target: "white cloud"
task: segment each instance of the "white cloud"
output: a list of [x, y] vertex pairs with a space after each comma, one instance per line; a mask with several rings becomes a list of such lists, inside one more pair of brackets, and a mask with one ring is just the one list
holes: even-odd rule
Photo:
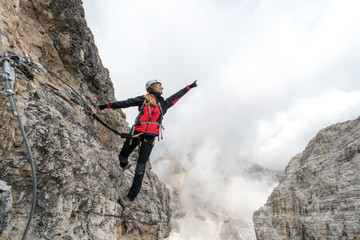
[[258, 147], [253, 149], [255, 158], [261, 163], [266, 166], [281, 169], [285, 168], [284, 161], [278, 161], [284, 158], [289, 159], [297, 153], [303, 150], [310, 139], [321, 129], [336, 122], [357, 117], [359, 114], [357, 113], [360, 106], [360, 90], [348, 92], [337, 90], [333, 90], [317, 97], [299, 100], [289, 109], [283, 112], [277, 113], [273, 119], [266, 121], [260, 121], [257, 129], [257, 141], [253, 144]]

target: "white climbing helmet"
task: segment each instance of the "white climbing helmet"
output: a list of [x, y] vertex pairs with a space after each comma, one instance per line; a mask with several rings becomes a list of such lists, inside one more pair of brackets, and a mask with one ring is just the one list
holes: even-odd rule
[[146, 86], [146, 90], [147, 92], [149, 88], [152, 84], [156, 83], [160, 83], [158, 80], [154, 79], [155, 80], [151, 80], [147, 82], [145, 88]]

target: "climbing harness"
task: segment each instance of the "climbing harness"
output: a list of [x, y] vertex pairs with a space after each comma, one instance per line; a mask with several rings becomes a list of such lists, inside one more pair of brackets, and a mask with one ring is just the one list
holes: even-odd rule
[[132, 136], [132, 138], [135, 138], [140, 136], [144, 134], [144, 132], [140, 132], [142, 133], [139, 133], [135, 135]]
[[28, 220], [22, 239], [23, 240], [25, 239], [31, 223], [34, 213], [36, 204], [37, 192], [37, 186], [36, 171], [35, 167], [32, 153], [29, 142], [26, 135], [20, 115], [17, 109], [16, 101], [14, 97], [16, 93], [14, 92], [15, 78], [15, 72], [14, 67], [18, 67], [20, 64], [24, 64], [32, 68], [40, 70], [53, 76], [58, 79], [70, 88], [80, 99], [83, 107], [86, 113], [91, 116], [97, 121], [116, 134], [124, 138], [133, 138], [132, 134], [120, 133], [114, 129], [109, 126], [98, 117], [93, 106], [86, 101], [70, 84], [60, 77], [57, 73], [50, 70], [46, 68], [42, 65], [36, 62], [30, 60], [29, 56], [26, 53], [25, 56], [20, 56], [11, 52], [6, 53], [0, 53], [0, 64], [2, 64], [3, 72], [0, 76], [0, 81], [4, 82], [5, 89], [0, 92], [3, 95], [9, 98], [10, 103], [13, 114], [17, 117], [19, 125], [26, 147], [28, 153], [29, 161], [31, 166], [33, 182], [33, 191], [32, 204]]
[[[159, 107], [161, 115], [159, 121], [157, 122], [150, 122], [151, 118], [152, 118], [152, 114], [150, 106], [150, 104], [148, 104], [149, 111], [149, 115], [150, 117], [148, 122], [140, 122], [140, 120], [143, 115], [143, 110], [146, 105], [147, 101], [145, 98], [141, 107], [139, 107], [139, 112], [136, 118], [135, 117], [135, 122], [131, 129], [130, 135], [133, 138], [139, 137], [140, 135], [144, 134], [144, 132], [134, 135], [135, 131], [135, 126], [146, 124], [153, 124], [158, 126], [160, 133], [159, 135], [161, 135], [161, 139], [163, 139], [162, 131], [164, 128], [162, 125], [163, 112], [162, 109], [160, 102], [159, 102], [157, 106]], [[130, 141], [130, 144], [132, 144], [132, 138]], [[160, 140], [160, 136], [158, 136], [158, 140]], [[156, 80], [151, 80], [154, 81], [158, 81]], [[154, 107], [153, 112], [155, 109]]]
[[[135, 126], [145, 124], [153, 124], [158, 126], [159, 130], [160, 133], [158, 137], [158, 142], [160, 139], [160, 135], [162, 140], [163, 138], [162, 130], [164, 130], [164, 128], [162, 124], [163, 114], [163, 112], [160, 101], [157, 106], [160, 110], [160, 118], [158, 122], [150, 122], [151, 118], [152, 118], [152, 114], [150, 106], [150, 104], [148, 104], [149, 117], [149, 121], [147, 122], [140, 122], [140, 120], [143, 114], [143, 112], [142, 112], [147, 102], [147, 100], [145, 99], [142, 105], [139, 109], [139, 113], [136, 118], [135, 121], [135, 122], [131, 129], [131, 134], [133, 138], [138, 136], [140, 134], [134, 135], [135, 130]], [[132, 141], [130, 139], [130, 145]], [[154, 80], [152, 81], [156, 81], [158, 80]], [[154, 107], [153, 112], [155, 109]], [[145, 131], [146, 133], [146, 130]]]

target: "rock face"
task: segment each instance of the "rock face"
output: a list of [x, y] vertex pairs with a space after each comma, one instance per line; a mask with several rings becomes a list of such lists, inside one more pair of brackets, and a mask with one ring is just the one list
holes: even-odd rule
[[[124, 174], [119, 165], [117, 158], [123, 140], [85, 114], [79, 98], [62, 82], [41, 71], [16, 68], [15, 97], [34, 157], [38, 181], [38, 199], [34, 216], [26, 239], [162, 239], [168, 236], [171, 230], [170, 195], [169, 191], [148, 166], [141, 191], [137, 199], [130, 209], [123, 210], [116, 201], [119, 196], [125, 194], [130, 186], [134, 172], [134, 166]], [[96, 48], [91, 31], [87, 27], [81, 0], [16, 0], [0, 2], [0, 52], [28, 53], [32, 60], [41, 63], [56, 72], [70, 84], [90, 103], [94, 105], [115, 101], [113, 87], [107, 69], [103, 67]], [[3, 232], [0, 239], [21, 239], [30, 210], [32, 194], [32, 177], [26, 149], [16, 119], [13, 115], [8, 99], [0, 95], [0, 179], [5, 181], [11, 186], [13, 203], [10, 223]], [[125, 114], [120, 111], [105, 110], [99, 113], [100, 117], [120, 132], [129, 131], [129, 127], [125, 120]], [[136, 161], [137, 152], [130, 157], [130, 161]], [[4, 85], [0, 82], [1, 91]]]
[[9, 223], [10, 217], [10, 211], [12, 207], [11, 189], [12, 188], [5, 183], [5, 182], [0, 180], [0, 236], [1, 234]]
[[303, 152], [292, 158], [287, 167], [284, 175], [264, 206], [254, 213], [253, 218], [257, 239], [296, 239], [360, 239], [360, 130], [360, 118], [354, 120], [336, 124], [322, 130], [311, 140]]

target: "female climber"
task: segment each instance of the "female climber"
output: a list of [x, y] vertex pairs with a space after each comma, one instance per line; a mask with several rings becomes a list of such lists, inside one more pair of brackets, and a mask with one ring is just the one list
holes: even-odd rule
[[145, 172], [145, 167], [155, 143], [155, 137], [161, 135], [162, 127], [162, 119], [166, 112], [171, 107], [184, 95], [192, 88], [197, 87], [197, 80], [166, 99], [166, 100], [161, 96], [163, 92], [162, 84], [156, 80], [151, 80], [146, 83], [145, 88], [148, 93], [144, 95], [122, 101], [104, 104], [99, 106], [100, 111], [106, 108], [125, 108], [133, 106], [137, 106], [139, 109], [139, 114], [136, 119], [131, 131], [132, 138], [127, 138], [118, 156], [122, 169], [125, 170], [129, 168], [132, 164], [127, 160], [132, 151], [140, 144], [140, 149], [132, 185], [127, 195], [119, 198], [118, 201], [123, 208], [127, 207], [137, 196], [141, 188], [142, 182]]

